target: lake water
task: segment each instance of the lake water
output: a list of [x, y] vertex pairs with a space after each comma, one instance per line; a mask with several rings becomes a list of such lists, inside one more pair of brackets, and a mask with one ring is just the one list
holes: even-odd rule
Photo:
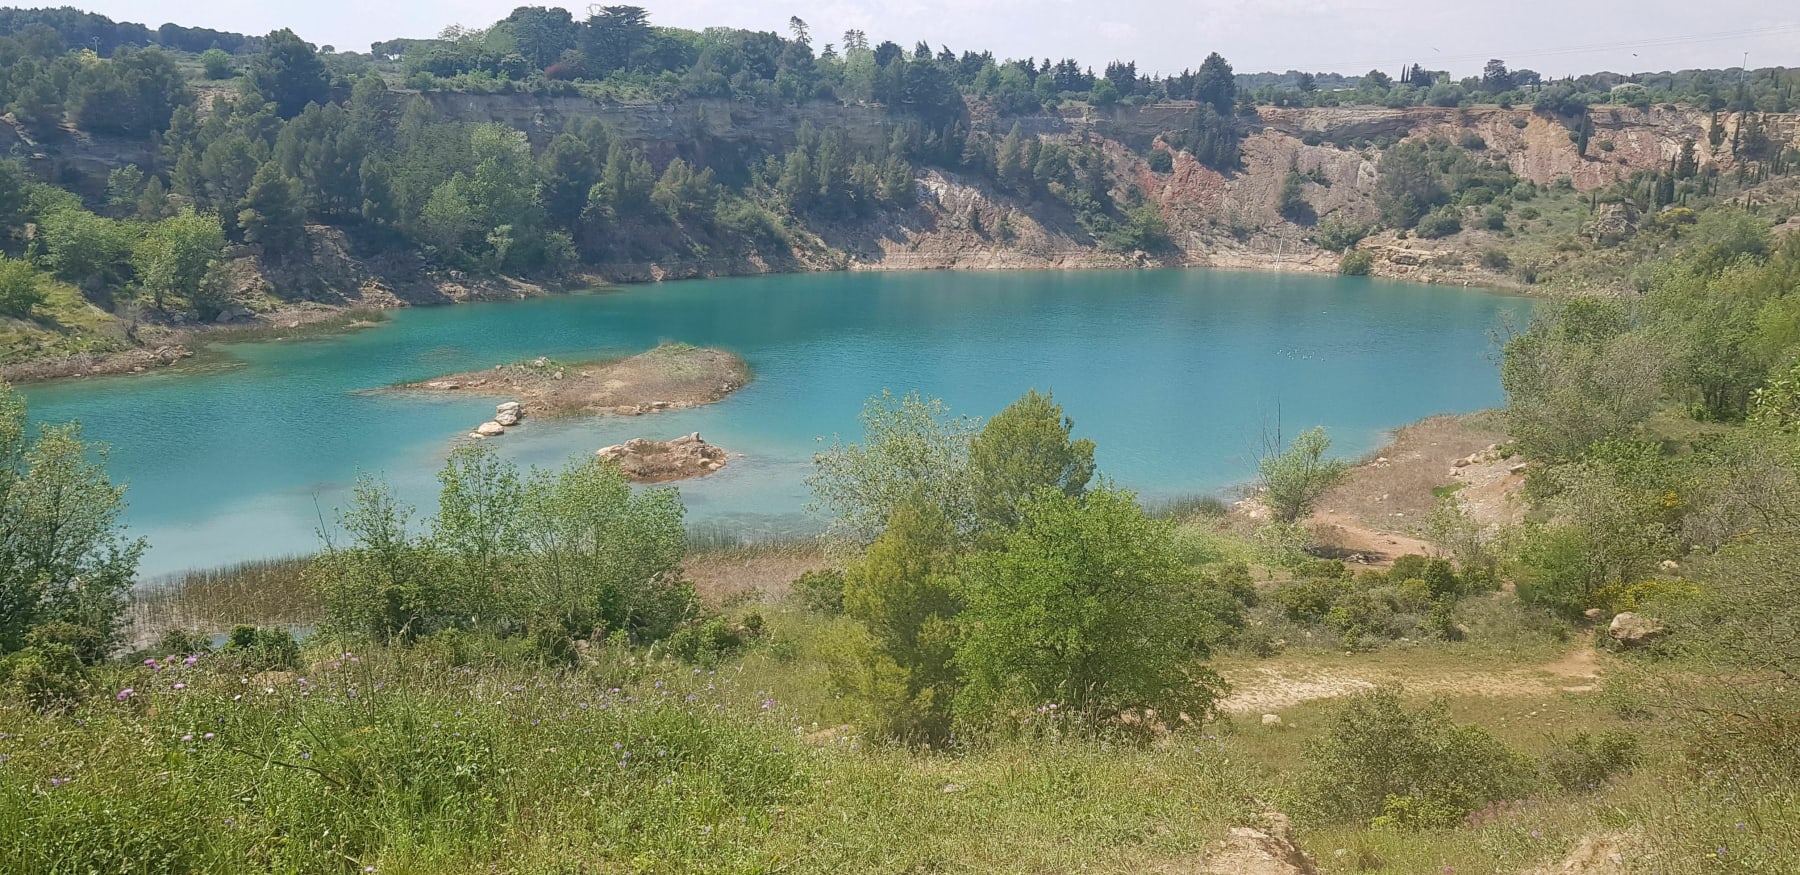
[[679, 484], [691, 520], [771, 534], [818, 526], [805, 512], [810, 456], [838, 433], [854, 439], [863, 400], [885, 388], [939, 395], [958, 412], [989, 417], [1030, 387], [1053, 390], [1080, 434], [1097, 440], [1100, 471], [1150, 498], [1221, 490], [1252, 478], [1263, 431], [1279, 422], [1287, 434], [1323, 423], [1343, 456], [1368, 452], [1394, 427], [1430, 414], [1476, 410], [1501, 402], [1490, 334], [1509, 319], [1523, 322], [1529, 301], [1474, 291], [1354, 278], [1206, 271], [838, 273], [695, 281], [534, 300], [400, 311], [383, 327], [320, 339], [223, 346], [224, 362], [154, 374], [27, 387], [35, 421], [81, 420], [89, 438], [110, 443], [112, 476], [129, 485], [127, 523], [153, 545], [142, 567], [146, 575], [311, 550], [359, 470], [383, 475], [425, 512], [435, 505], [435, 470], [456, 439], [493, 413], [491, 399], [410, 397], [359, 391], [543, 355], [562, 360], [639, 352], [663, 340], [724, 347], [744, 356], [757, 375], [749, 386], [710, 407], [644, 416], [526, 424], [494, 442], [519, 463], [551, 466], [635, 436], [666, 438], [693, 431], [742, 456], [711, 477]]

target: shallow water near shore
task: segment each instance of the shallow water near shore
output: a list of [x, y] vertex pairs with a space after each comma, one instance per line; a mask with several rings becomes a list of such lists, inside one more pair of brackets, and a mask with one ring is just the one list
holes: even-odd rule
[[739, 455], [721, 473], [678, 484], [693, 522], [734, 529], [752, 537], [808, 530], [820, 524], [805, 513], [810, 457], [839, 433], [854, 439], [863, 401], [883, 388], [942, 396], [957, 412], [989, 417], [1030, 387], [1053, 390], [1080, 434], [1097, 440], [1101, 472], [1150, 499], [1219, 490], [1252, 478], [1263, 431], [1327, 425], [1337, 454], [1355, 456], [1377, 447], [1385, 430], [1431, 414], [1477, 410], [1501, 402], [1491, 333], [1528, 315], [1529, 300], [1470, 290], [1353, 278], [1211, 271], [836, 273], [693, 281], [525, 301], [400, 311], [385, 326], [343, 335], [223, 346], [204, 368], [23, 387], [35, 422], [80, 420], [88, 438], [109, 443], [113, 478], [129, 485], [127, 523], [152, 543], [142, 569], [146, 576], [316, 549], [359, 471], [382, 475], [425, 514], [435, 505], [435, 470], [461, 434], [492, 415], [494, 400], [360, 391], [544, 355], [564, 360], [637, 353], [663, 340], [722, 347], [744, 356], [756, 374], [749, 386], [712, 406], [646, 416], [527, 422], [493, 443], [522, 465], [551, 466], [632, 437], [667, 438], [693, 431]]

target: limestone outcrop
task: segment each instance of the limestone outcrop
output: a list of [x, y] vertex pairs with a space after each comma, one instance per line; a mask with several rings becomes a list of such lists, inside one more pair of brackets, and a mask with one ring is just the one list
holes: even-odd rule
[[725, 467], [729, 454], [723, 448], [707, 443], [697, 432], [667, 441], [634, 438], [623, 443], [602, 448], [595, 453], [599, 458], [618, 461], [627, 479], [642, 483], [656, 483], [705, 476]]

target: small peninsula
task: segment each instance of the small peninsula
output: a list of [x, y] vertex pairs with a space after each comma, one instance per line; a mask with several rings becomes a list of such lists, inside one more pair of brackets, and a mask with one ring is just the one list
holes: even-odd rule
[[681, 344], [665, 344], [629, 358], [579, 362], [557, 362], [546, 357], [394, 386], [395, 390], [497, 396], [503, 395], [520, 403], [523, 415], [545, 418], [584, 415], [636, 415], [705, 405], [721, 400], [750, 382], [750, 369], [740, 357], [722, 350]]

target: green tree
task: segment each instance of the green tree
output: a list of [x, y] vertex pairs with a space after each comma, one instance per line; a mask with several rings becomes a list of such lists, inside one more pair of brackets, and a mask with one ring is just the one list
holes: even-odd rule
[[236, 63], [231, 55], [220, 48], [208, 48], [200, 57], [203, 73], [208, 80], [220, 80], [232, 78], [236, 75], [237, 71]]
[[653, 190], [652, 200], [673, 219], [684, 220], [710, 221], [716, 211], [721, 193], [710, 168], [703, 168], [696, 173], [683, 159], [677, 158], [670, 162]]
[[1267, 453], [1259, 465], [1261, 498], [1277, 522], [1292, 523], [1308, 514], [1321, 496], [1343, 479], [1349, 467], [1344, 461], [1324, 458], [1331, 442], [1323, 427], [1316, 427], [1297, 436], [1285, 451]]
[[1277, 212], [1284, 218], [1297, 224], [1311, 225], [1316, 220], [1316, 214], [1314, 209], [1304, 196], [1304, 178], [1297, 170], [1289, 170], [1278, 193], [1276, 205]]
[[39, 228], [44, 244], [46, 263], [58, 278], [89, 291], [98, 291], [115, 285], [124, 279], [129, 266], [132, 241], [131, 229], [125, 224], [90, 213], [77, 207], [59, 207], [39, 217]]
[[1193, 99], [1209, 106], [1217, 115], [1228, 116], [1234, 112], [1237, 96], [1237, 83], [1231, 66], [1222, 56], [1215, 52], [1208, 55], [1201, 65], [1194, 84]]
[[45, 292], [43, 288], [43, 276], [27, 261], [11, 259], [0, 254], [0, 314], [21, 318], [29, 318], [35, 308], [45, 300]]
[[1500, 379], [1509, 397], [1505, 413], [1508, 429], [1526, 455], [1547, 460], [1574, 458], [1594, 442], [1628, 433], [1652, 414], [1662, 398], [1666, 352], [1650, 335], [1630, 331], [1629, 316], [1618, 303], [1593, 299], [1575, 299], [1558, 308], [1538, 312], [1529, 330], [1510, 339], [1504, 348]]
[[1053, 488], [1074, 498], [1083, 495], [1095, 471], [1095, 443], [1089, 439], [1071, 440], [1073, 424], [1049, 393], [1039, 395], [1034, 388], [989, 421], [970, 443], [969, 466], [975, 517], [982, 530], [998, 535], [1018, 525], [1021, 505], [1041, 488]]
[[940, 509], [928, 501], [910, 499], [896, 508], [884, 532], [871, 544], [862, 559], [848, 567], [843, 578], [844, 613], [860, 623], [865, 634], [845, 643], [833, 660], [832, 681], [839, 693], [855, 699], [866, 711], [871, 728], [909, 742], [936, 742], [947, 736], [957, 679], [951, 665], [954, 641], [954, 619], [960, 608], [954, 571], [957, 552], [956, 536]]
[[415, 509], [400, 502], [388, 486], [365, 475], [358, 475], [350, 508], [337, 511], [338, 526], [349, 539], [340, 547], [327, 535], [325, 548], [307, 568], [307, 580], [322, 599], [327, 630], [365, 636], [380, 642], [406, 641], [432, 631], [442, 620], [440, 590], [430, 551], [407, 531]]
[[[220, 257], [224, 244], [223, 232], [216, 217], [187, 211], [151, 225], [133, 247], [132, 262], [141, 288], [149, 295], [154, 306], [161, 310], [170, 297], [186, 297], [192, 305], [193, 298], [209, 268]], [[196, 307], [202, 320], [212, 319], [219, 311], [209, 306]]]
[[437, 513], [432, 522], [428, 543], [443, 558], [440, 570], [445, 611], [483, 628], [502, 620], [528, 616], [530, 592], [523, 592], [518, 567], [526, 555], [526, 539], [521, 512], [525, 487], [515, 466], [504, 460], [486, 443], [473, 443], [454, 449], [437, 476], [441, 487]]
[[1407, 140], [1388, 149], [1382, 155], [1377, 182], [1376, 201], [1383, 223], [1393, 228], [1410, 229], [1431, 209], [1448, 199], [1438, 171], [1426, 144]]
[[18, 650], [31, 630], [53, 622], [71, 623], [91, 631], [106, 646], [117, 642], [122, 627], [126, 593], [132, 584], [145, 543], [125, 537], [119, 519], [124, 507], [124, 487], [112, 485], [105, 471], [106, 447], [83, 442], [79, 424], [39, 426], [36, 438], [27, 438], [26, 404], [11, 388], [0, 383], [0, 654]]
[[281, 119], [294, 118], [310, 103], [325, 104], [330, 98], [331, 77], [328, 70], [312, 44], [301, 39], [291, 30], [283, 28], [264, 37], [263, 52], [252, 59], [246, 71], [249, 86], [265, 100], [274, 104]]
[[666, 637], [695, 610], [692, 586], [681, 579], [679, 566], [686, 549], [684, 510], [675, 489], [633, 490], [616, 463], [595, 459], [580, 460], [557, 472], [535, 472], [526, 485], [520, 524], [529, 550], [526, 575], [530, 588], [531, 620], [556, 623], [580, 638], [599, 632], [623, 631], [644, 642]]
[[651, 36], [647, 10], [639, 7], [625, 5], [603, 6], [588, 20], [583, 49], [586, 67], [591, 75], [602, 77], [611, 72], [631, 69], [642, 56], [642, 51]]
[[971, 529], [974, 517], [969, 458], [970, 444], [978, 428], [974, 420], [951, 415], [943, 401], [913, 392], [901, 397], [885, 391], [867, 401], [861, 414], [864, 436], [861, 443], [834, 442], [831, 448], [814, 456], [815, 472], [806, 480], [814, 495], [814, 508], [832, 515], [830, 531], [835, 536], [860, 544], [873, 542], [902, 503], [919, 498], [938, 507], [960, 537]]
[[964, 566], [965, 603], [955, 661], [966, 681], [958, 700], [959, 714], [979, 725], [1010, 708], [1029, 709], [1053, 704], [1102, 721], [1132, 709], [1153, 708], [1172, 721], [1182, 714], [1197, 720], [1208, 715], [1222, 683], [1199, 663], [1205, 649], [1195, 631], [1202, 626], [1189, 573], [1179, 558], [1172, 522], [1149, 519], [1129, 492], [1101, 487], [1079, 500], [1055, 489], [1042, 489], [1022, 507], [1021, 523], [997, 549], [972, 556]]
[[261, 246], [266, 256], [278, 261], [304, 250], [306, 239], [304, 221], [294, 183], [274, 162], [264, 164], [256, 173], [237, 216], [237, 223], [242, 229], [246, 241]]

